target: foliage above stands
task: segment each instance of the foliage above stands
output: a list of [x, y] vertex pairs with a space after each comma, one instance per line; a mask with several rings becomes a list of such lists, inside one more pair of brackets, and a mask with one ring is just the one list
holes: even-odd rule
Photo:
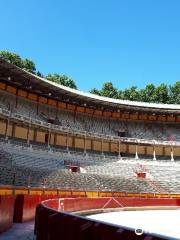
[[99, 90], [95, 88], [93, 88], [90, 92], [97, 95], [101, 96], [105, 96], [111, 98], [134, 101], [145, 102], [171, 104], [180, 104], [180, 81], [178, 81], [173, 85], [167, 86], [167, 85], [163, 83], [156, 87], [155, 85], [151, 84], [145, 85], [147, 86], [143, 89], [139, 89], [135, 86], [133, 86], [124, 90], [119, 90], [113, 86], [112, 82], [107, 82], [103, 84], [102, 88]]
[[32, 60], [26, 59], [23, 60], [18, 54], [9, 52], [7, 51], [0, 51], [0, 57], [4, 58], [7, 61], [25, 70], [34, 74], [36, 73], [36, 68], [34, 62]]
[[44, 77], [49, 80], [65, 86], [75, 89], [77, 89], [76, 82], [65, 75], [61, 75], [57, 73], [51, 74], [46, 75], [48, 76], [43, 76], [42, 72], [36, 71], [36, 67], [34, 62], [32, 60], [28, 59], [22, 59], [18, 54], [7, 51], [0, 51], [0, 57], [4, 58], [7, 61], [29, 72], [35, 74], [40, 77]]
[[56, 73], [52, 74], [48, 74], [46, 77], [47, 79], [51, 81], [62, 85], [65, 86], [75, 89], [77, 89], [77, 87], [74, 81], [74, 80], [71, 79], [65, 75], [60, 75]]

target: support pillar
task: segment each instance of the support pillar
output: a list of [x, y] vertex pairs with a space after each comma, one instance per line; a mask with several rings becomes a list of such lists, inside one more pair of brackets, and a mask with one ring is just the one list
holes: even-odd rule
[[27, 138], [27, 143], [28, 147], [30, 143], [30, 136], [29, 138], [30, 132], [30, 128], [31, 124], [28, 125]]
[[155, 144], [153, 147], [153, 160], [156, 160], [156, 155], [155, 148]]
[[118, 158], [121, 159], [121, 142], [119, 138], [119, 145], [118, 154]]
[[172, 145], [171, 148], [171, 161], [174, 161], [174, 149]]
[[138, 145], [136, 145], [136, 149], [135, 158], [137, 161], [139, 159], [138, 154]]

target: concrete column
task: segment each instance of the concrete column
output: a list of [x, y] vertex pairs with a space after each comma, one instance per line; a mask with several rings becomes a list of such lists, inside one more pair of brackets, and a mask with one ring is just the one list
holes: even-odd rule
[[31, 125], [29, 123], [27, 134], [27, 143], [29, 147], [30, 141], [29, 137], [30, 133], [30, 127]]
[[50, 124], [48, 135], [48, 148], [50, 148], [51, 134], [51, 126]]
[[172, 145], [171, 148], [171, 161], [174, 161], [174, 149]]
[[136, 149], [135, 158], [137, 161], [139, 159], [138, 154], [138, 145], [136, 145]]
[[28, 188], [30, 188], [31, 182], [31, 176], [29, 175], [27, 180], [28, 186]]
[[155, 148], [155, 144], [153, 147], [153, 160], [156, 160], [156, 155]]
[[118, 156], [120, 160], [121, 158], [121, 142], [119, 138], [119, 147]]

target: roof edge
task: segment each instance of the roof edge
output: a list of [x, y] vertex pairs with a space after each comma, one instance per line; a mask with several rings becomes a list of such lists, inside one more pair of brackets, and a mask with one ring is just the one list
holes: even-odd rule
[[175, 111], [180, 110], [180, 104], [168, 104], [154, 103], [140, 102], [136, 101], [124, 100], [117, 99], [106, 97], [96, 95], [91, 93], [87, 93], [80, 90], [77, 90], [61, 85], [46, 79], [38, 76], [29, 72], [14, 65], [8, 62], [2, 58], [0, 56], [0, 65], [2, 65], [2, 63], [6, 63], [7, 67], [17, 69], [22, 72], [26, 75], [37, 80], [41, 82], [50, 86], [53, 86], [58, 89], [56, 90], [61, 90], [61, 89], [74, 95], [78, 95], [82, 97], [84, 97], [84, 101], [87, 102], [89, 98], [90, 99], [106, 104], [110, 103], [111, 104], [115, 104], [115, 106], [119, 105], [119, 107], [126, 106], [133, 107], [148, 108], [152, 110], [152, 109], [175, 110]]

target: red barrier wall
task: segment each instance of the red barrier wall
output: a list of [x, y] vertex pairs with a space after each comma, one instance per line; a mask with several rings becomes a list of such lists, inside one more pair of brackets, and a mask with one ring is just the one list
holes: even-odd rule
[[[62, 209], [68, 212], [78, 211], [90, 209], [96, 209], [105, 207], [106, 208], [124, 207], [147, 206], [180, 206], [180, 199], [160, 199], [154, 198], [150, 199], [126, 197], [119, 197], [114, 199], [118, 201], [113, 200], [113, 198], [66, 198], [62, 200], [63, 204]], [[43, 201], [47, 199], [54, 199], [53, 201], [45, 201], [45, 205], [51, 208], [58, 209], [59, 205], [59, 200], [53, 198], [57, 198], [57, 196], [50, 196], [46, 195], [42, 196], [38, 195], [28, 195], [18, 194], [15, 199], [14, 216], [14, 222], [21, 223], [33, 219], [35, 215], [35, 210], [37, 205]], [[118, 205], [117, 201], [120, 203]]]
[[42, 196], [38, 195], [26, 195], [20, 194], [16, 196], [14, 212], [14, 222], [21, 223], [26, 221], [31, 220], [35, 217], [35, 211], [38, 204], [43, 201], [47, 199], [56, 198], [56, 196], [50, 196], [46, 195]]
[[[128, 240], [132, 239], [141, 240], [152, 239], [150, 240], [170, 239], [163, 236], [148, 233], [138, 236], [135, 234], [134, 230], [123, 227], [118, 226], [90, 219], [80, 216], [71, 214], [67, 212], [101, 208], [114, 208], [122, 206], [126, 207], [149, 206], [180, 206], [180, 199], [160, 199], [154, 198], [150, 199], [132, 198], [124, 197], [120, 197], [115, 199], [111, 198], [94, 198], [58, 199], [46, 200], [43, 204], [39, 204], [36, 210], [35, 227], [36, 240], [55, 240], [60, 239], [65, 240], [101, 240], [99, 239], [108, 240], [112, 239], [115, 240]], [[61, 205], [66, 212], [58, 212], [56, 211]]]
[[7, 230], [8, 229], [12, 226], [13, 220], [14, 204], [14, 197], [11, 195], [7, 196], [0, 196], [0, 233]]
[[[106, 208], [133, 207], [154, 206], [180, 206], [180, 199], [168, 199], [170, 198], [164, 199], [151, 198], [147, 199], [141, 198], [123, 197], [120, 197], [116, 198], [80, 198], [72, 199], [74, 198], [61, 199], [60, 202], [60, 209], [69, 212], [85, 210], [93, 209]], [[58, 209], [59, 205], [59, 199], [55, 199], [50, 201], [49, 200], [44, 202], [46, 206], [51, 208]]]

